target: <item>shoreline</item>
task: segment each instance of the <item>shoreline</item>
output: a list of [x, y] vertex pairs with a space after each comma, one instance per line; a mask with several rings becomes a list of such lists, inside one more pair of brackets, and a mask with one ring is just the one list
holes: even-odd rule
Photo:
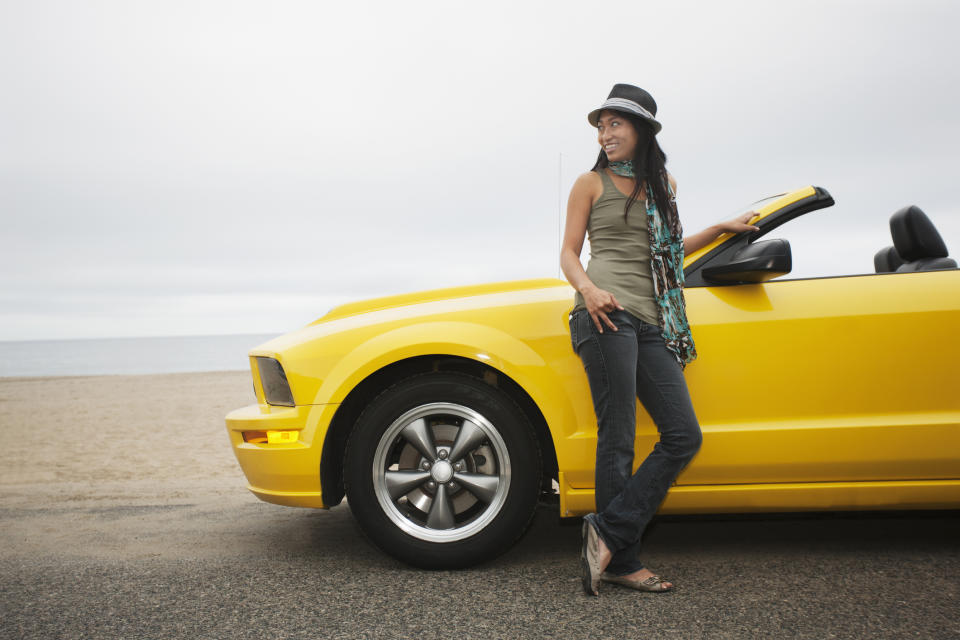
[[35, 378], [116, 375], [136, 375], [222, 371], [238, 371], [250, 368], [249, 352], [276, 336], [269, 335], [239, 334], [218, 336], [187, 336], [87, 339], [42, 341], [0, 342], [0, 378]]
[[80, 378], [127, 377], [166, 376], [234, 374], [239, 373], [250, 373], [249, 367], [245, 369], [218, 369], [191, 371], [156, 372], [146, 373], [107, 373], [73, 374], [32, 375], [16, 376], [0, 376], [0, 383], [18, 381], [46, 381], [72, 379]]

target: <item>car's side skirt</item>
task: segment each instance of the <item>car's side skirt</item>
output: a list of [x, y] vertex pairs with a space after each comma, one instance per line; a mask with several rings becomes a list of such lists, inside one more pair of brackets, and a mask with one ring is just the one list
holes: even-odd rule
[[[960, 479], [943, 480], [871, 482], [774, 483], [764, 484], [675, 486], [669, 492], [659, 512], [663, 514], [728, 513], [854, 510], [912, 509], [960, 509]], [[561, 472], [560, 487], [560, 516], [565, 517], [580, 516], [595, 510], [595, 498], [593, 489], [573, 489], [566, 485]]]

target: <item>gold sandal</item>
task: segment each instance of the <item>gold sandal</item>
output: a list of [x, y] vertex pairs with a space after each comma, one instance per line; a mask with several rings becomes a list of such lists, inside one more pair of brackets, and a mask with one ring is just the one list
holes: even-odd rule
[[605, 572], [601, 576], [602, 581], [616, 584], [640, 591], [660, 593], [668, 592], [673, 590], [675, 586], [665, 587], [663, 579], [657, 575], [653, 575], [643, 580], [630, 579], [624, 576], [618, 576]]

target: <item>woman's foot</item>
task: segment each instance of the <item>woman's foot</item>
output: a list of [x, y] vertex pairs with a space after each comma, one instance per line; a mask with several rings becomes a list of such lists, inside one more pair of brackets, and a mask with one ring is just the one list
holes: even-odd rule
[[664, 592], [672, 590], [674, 587], [673, 583], [665, 581], [648, 569], [645, 568], [633, 573], [622, 576], [618, 576], [611, 574], [603, 573], [601, 577], [603, 581], [621, 585], [630, 588], [642, 591], [653, 592]]

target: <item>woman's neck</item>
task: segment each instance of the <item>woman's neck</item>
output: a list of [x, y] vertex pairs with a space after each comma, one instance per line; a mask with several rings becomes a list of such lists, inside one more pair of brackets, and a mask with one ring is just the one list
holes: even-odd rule
[[632, 178], [636, 178], [632, 160], [626, 160], [624, 161], [619, 161], [609, 162], [608, 167], [612, 173], [623, 177]]

